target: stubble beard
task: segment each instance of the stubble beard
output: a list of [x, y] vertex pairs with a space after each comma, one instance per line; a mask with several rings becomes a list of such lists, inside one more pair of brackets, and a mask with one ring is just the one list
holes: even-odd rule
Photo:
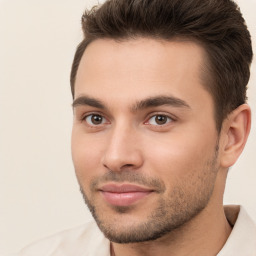
[[[118, 219], [113, 215], [105, 217], [101, 211], [100, 206], [96, 205], [93, 199], [89, 199], [81, 185], [80, 189], [86, 204], [100, 229], [109, 240], [116, 243], [137, 243], [155, 240], [164, 236], [180, 228], [186, 223], [190, 221], [202, 211], [207, 205], [213, 192], [217, 172], [216, 161], [218, 153], [218, 148], [217, 146], [214, 156], [205, 165], [200, 174], [191, 170], [190, 174], [187, 179], [177, 183], [168, 196], [164, 198], [160, 196], [156, 207], [148, 214], [146, 218], [139, 223], [134, 224], [130, 223], [119, 223]], [[107, 181], [124, 181], [135, 182], [139, 180], [141, 184], [145, 181], [144, 183], [149, 184], [140, 174], [134, 174], [132, 171], [118, 173], [112, 172], [107, 173], [103, 179]], [[117, 214], [125, 219], [125, 214], [132, 214], [133, 207], [127, 207], [113, 206], [112, 208]], [[149, 182], [157, 184], [161, 194], [165, 191], [164, 183], [157, 179], [153, 179]], [[97, 181], [91, 183], [91, 191], [97, 182]], [[193, 179], [193, 185], [191, 182]], [[149, 211], [149, 209], [144, 210]]]

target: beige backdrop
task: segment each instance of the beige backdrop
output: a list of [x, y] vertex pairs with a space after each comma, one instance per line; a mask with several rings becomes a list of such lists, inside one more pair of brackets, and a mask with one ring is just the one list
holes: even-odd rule
[[[15, 251], [32, 241], [61, 230], [81, 224], [91, 217], [83, 203], [76, 181], [71, 160], [70, 145], [70, 137], [72, 120], [71, 99], [69, 84], [69, 74], [75, 48], [81, 38], [80, 18], [84, 9], [93, 5], [97, 1], [81, 0], [0, 0], [0, 203], [0, 252], [6, 252]], [[236, 165], [231, 169], [228, 180], [225, 197], [225, 203], [235, 203], [244, 205], [256, 221], [256, 172], [255, 163], [256, 153], [256, 68], [255, 60], [252, 69], [252, 79], [250, 83], [249, 102], [253, 110], [253, 120], [252, 131], [245, 152]], [[256, 20], [255, 16], [256, 0], [238, 0], [252, 34], [254, 41], [254, 50], [256, 53]]]

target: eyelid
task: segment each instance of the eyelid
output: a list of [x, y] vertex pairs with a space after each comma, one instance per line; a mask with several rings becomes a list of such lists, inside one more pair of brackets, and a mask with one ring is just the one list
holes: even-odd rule
[[106, 118], [104, 114], [99, 111], [86, 111], [88, 112], [84, 112], [80, 115], [80, 119], [83, 120], [87, 117], [91, 115], [98, 115], [103, 117]]
[[[175, 116], [168, 113], [159, 112], [156, 112], [152, 113], [147, 117], [145, 122], [143, 123], [145, 124], [155, 126], [164, 126], [176, 121], [177, 121], [178, 118]], [[172, 120], [170, 121], [172, 122], [165, 123], [167, 124], [159, 125], [155, 125], [149, 124], [149, 120], [154, 117], [156, 116], [164, 116]]]
[[[106, 124], [106, 118], [99, 115], [91, 114], [89, 115], [87, 115], [84, 119], [86, 122], [87, 123], [91, 126], [98, 126]], [[95, 117], [96, 116], [101, 118], [101, 122], [98, 124], [93, 124], [92, 116], [93, 117]]]
[[[110, 123], [109, 119], [103, 114], [100, 112], [90, 111], [92, 112], [87, 112], [82, 115], [81, 116], [80, 120], [81, 122], [85, 122], [87, 126], [95, 128], [95, 127], [99, 127], [103, 125], [108, 124]], [[106, 121], [98, 125], [94, 125], [87, 122], [86, 119], [87, 118], [90, 116], [92, 116], [93, 115], [100, 116]]]
[[[142, 123], [144, 124], [153, 126], [157, 126], [161, 127], [166, 126], [178, 120], [178, 118], [174, 115], [169, 113], [163, 112], [153, 112], [149, 113], [145, 119], [147, 120]], [[99, 127], [103, 125], [110, 124], [111, 122], [109, 118], [103, 113], [100, 111], [89, 111], [82, 114], [81, 114], [79, 118], [81, 122], [85, 122], [85, 119], [89, 116], [94, 115], [98, 115], [105, 119], [105, 122], [101, 124], [97, 125], [91, 125], [87, 122], [86, 121], [87, 126], [92, 127], [92, 128]], [[170, 122], [169, 120], [166, 124], [160, 125], [154, 125], [149, 123], [149, 120], [155, 116], [158, 116], [156, 115], [162, 116], [160, 115], [165, 116], [170, 119], [172, 120]]]

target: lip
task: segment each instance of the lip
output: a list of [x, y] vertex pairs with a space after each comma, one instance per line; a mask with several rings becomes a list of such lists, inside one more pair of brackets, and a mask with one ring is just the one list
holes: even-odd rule
[[98, 190], [102, 193], [102, 194], [104, 198], [109, 204], [117, 206], [129, 206], [133, 204], [138, 201], [143, 199], [153, 192], [155, 192], [151, 189], [142, 187], [137, 185], [129, 184], [108, 184], [103, 186]]

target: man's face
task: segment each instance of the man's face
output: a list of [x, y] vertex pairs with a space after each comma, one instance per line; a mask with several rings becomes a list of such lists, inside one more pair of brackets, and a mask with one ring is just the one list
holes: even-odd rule
[[219, 168], [218, 159], [218, 136], [215, 124], [213, 99], [203, 86], [203, 82], [200, 78], [204, 63], [204, 50], [193, 42], [171, 42], [140, 38], [123, 42], [104, 39], [91, 43], [86, 50], [79, 66], [75, 87], [74, 118], [72, 137], [72, 155], [77, 177], [86, 202], [100, 228], [111, 241], [122, 243], [146, 241], [158, 238], [189, 221], [207, 206], [212, 197], [217, 173]]

